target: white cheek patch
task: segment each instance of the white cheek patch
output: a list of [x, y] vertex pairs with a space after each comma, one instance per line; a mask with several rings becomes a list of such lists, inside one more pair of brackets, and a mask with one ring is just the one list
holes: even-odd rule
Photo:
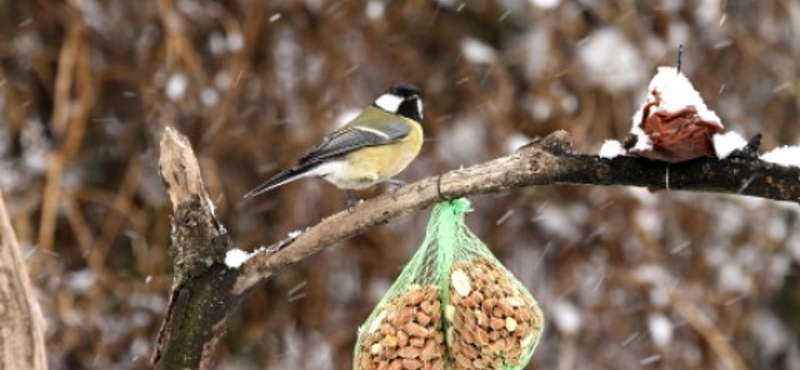
[[377, 98], [375, 102], [375, 105], [384, 110], [391, 113], [396, 113], [398, 110], [400, 105], [403, 101], [403, 98], [393, 94], [387, 93]]

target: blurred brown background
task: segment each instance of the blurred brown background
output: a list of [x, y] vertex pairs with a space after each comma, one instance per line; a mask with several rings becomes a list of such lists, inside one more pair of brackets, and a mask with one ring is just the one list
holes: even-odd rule
[[[0, 181], [48, 323], [48, 348], [52, 369], [147, 369], [172, 278], [168, 251], [171, 207], [156, 172], [157, 140], [164, 125], [174, 125], [192, 139], [221, 218], [241, 249], [266, 245], [344, 208], [344, 195], [325, 182], [307, 179], [246, 202], [240, 196], [279, 169], [289, 165], [325, 133], [397, 81], [417, 84], [424, 93], [427, 141], [422, 154], [399, 178], [409, 181], [504, 155], [536, 136], [562, 128], [572, 133], [579, 151], [595, 152], [605, 138], [623, 139], [657, 65], [675, 65], [678, 44], [684, 44], [683, 69], [728, 128], [747, 136], [764, 133], [764, 149], [800, 142], [798, 126], [800, 67], [800, 3], [794, 0], [599, 1], [533, 0], [344, 1], [186, 0], [133, 1], [123, 0], [0, 0]], [[797, 205], [733, 196], [647, 191], [642, 189], [564, 186], [520, 189], [472, 199], [475, 209], [467, 222], [539, 299], [550, 322], [529, 369], [725, 369], [731, 362], [750, 369], [800, 369], [800, 231]], [[427, 214], [420, 212], [338, 245], [278, 274], [240, 308], [219, 356], [219, 369], [349, 369], [357, 329], [422, 240]]]

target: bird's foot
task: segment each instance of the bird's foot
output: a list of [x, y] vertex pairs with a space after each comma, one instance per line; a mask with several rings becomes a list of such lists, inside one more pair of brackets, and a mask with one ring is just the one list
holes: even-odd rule
[[354, 192], [350, 190], [345, 190], [345, 204], [346, 210], [350, 211], [353, 208], [358, 205], [361, 201], [361, 200], [356, 197]]
[[406, 183], [406, 182], [396, 179], [389, 179], [385, 181], [388, 186], [388, 192], [391, 197], [396, 201], [397, 200], [396, 195], [397, 190], [401, 187], [407, 184]]

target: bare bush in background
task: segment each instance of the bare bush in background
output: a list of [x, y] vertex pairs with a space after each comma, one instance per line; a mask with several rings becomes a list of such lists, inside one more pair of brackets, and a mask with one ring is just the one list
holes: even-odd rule
[[[445, 1], [243, 1], [161, 0], [153, 1], [0, 1], [0, 182], [48, 324], [47, 346], [51, 369], [147, 368], [171, 281], [168, 245], [170, 207], [155, 170], [158, 132], [172, 124], [191, 137], [220, 216], [241, 248], [250, 249], [279, 239], [343, 208], [341, 192], [321, 181], [305, 180], [247, 202], [240, 196], [280, 167], [285, 167], [345, 117], [391, 85], [402, 80], [419, 85], [425, 97], [427, 141], [421, 155], [400, 178], [411, 180], [503, 155], [532, 138], [561, 128], [572, 133], [580, 150], [595, 151], [605, 138], [623, 139], [655, 66], [675, 63], [678, 44], [685, 44], [683, 69], [728, 128], [748, 136], [763, 132], [765, 148], [800, 142], [798, 86], [800, 66], [800, 4], [794, 1]], [[510, 191], [498, 196], [475, 197], [469, 225], [538, 297], [551, 323], [529, 369], [726, 368], [730, 363], [756, 370], [800, 368], [800, 234], [797, 205], [730, 196], [615, 188], [549, 187]], [[232, 323], [218, 367], [244, 369], [349, 369], [357, 328], [422, 240], [427, 215], [418, 214], [351, 240], [281, 272], [245, 303]]]

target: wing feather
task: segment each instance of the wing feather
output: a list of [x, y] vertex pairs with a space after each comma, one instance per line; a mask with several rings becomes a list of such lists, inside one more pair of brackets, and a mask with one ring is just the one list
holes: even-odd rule
[[[369, 125], [368, 122], [362, 122], [358, 125], [353, 125], [336, 131], [325, 137], [322, 141], [299, 160], [300, 164], [309, 163], [342, 156], [361, 148], [385, 145], [397, 142], [406, 137], [411, 132], [411, 127], [400, 118], [395, 118], [381, 122], [380, 125]], [[367, 127], [360, 127], [364, 125]]]

